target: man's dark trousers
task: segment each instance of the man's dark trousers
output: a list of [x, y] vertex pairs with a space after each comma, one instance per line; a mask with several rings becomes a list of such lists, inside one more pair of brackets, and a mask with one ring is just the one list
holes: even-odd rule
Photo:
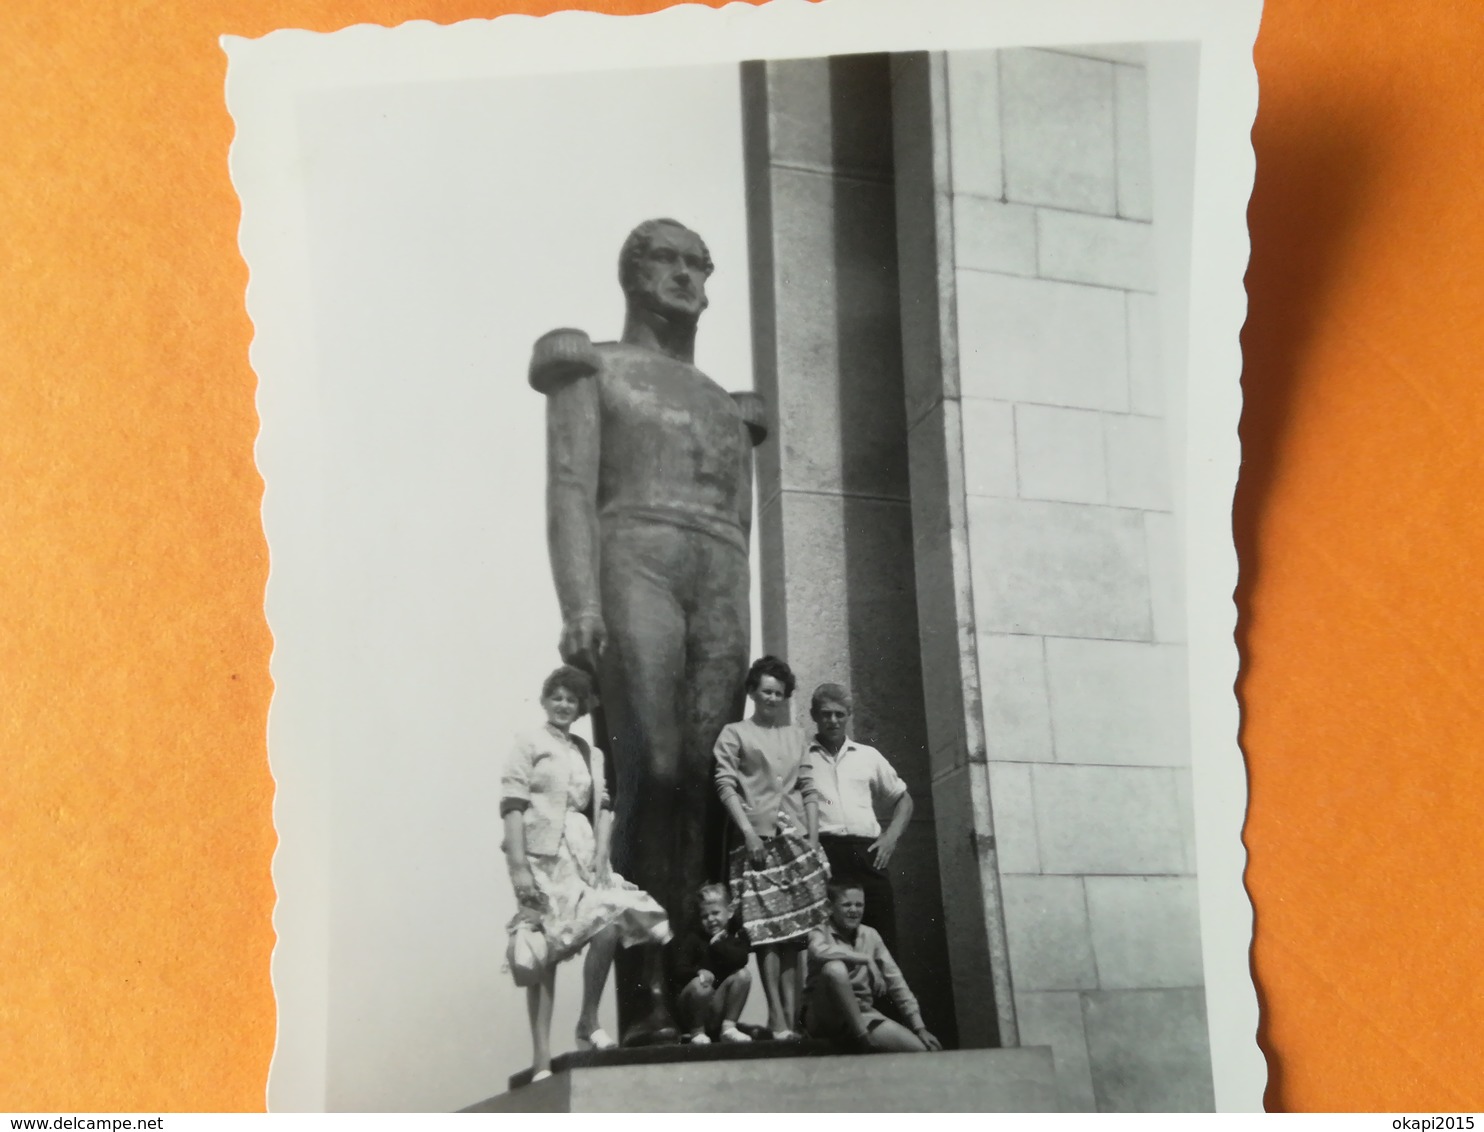
[[864, 893], [865, 905], [862, 922], [877, 931], [893, 957], [897, 957], [895, 908], [889, 876], [886, 870], [876, 868], [873, 862], [874, 853], [868, 848], [876, 841], [873, 837], [821, 833], [820, 844], [830, 864], [832, 882], [848, 881], [859, 884]]

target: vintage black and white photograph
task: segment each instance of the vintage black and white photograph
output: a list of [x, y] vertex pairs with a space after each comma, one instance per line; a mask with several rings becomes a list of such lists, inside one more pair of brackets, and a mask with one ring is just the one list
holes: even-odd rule
[[1245, 793], [1232, 696], [1230, 497], [1235, 471], [1254, 5], [1065, 4], [925, 4], [920, 26], [871, 3], [378, 29], [226, 43], [260, 405], [275, 695], [268, 725], [278, 828], [275, 988], [281, 1012], [269, 1107], [337, 1111], [1200, 1111], [1261, 1106], [1240, 832]]

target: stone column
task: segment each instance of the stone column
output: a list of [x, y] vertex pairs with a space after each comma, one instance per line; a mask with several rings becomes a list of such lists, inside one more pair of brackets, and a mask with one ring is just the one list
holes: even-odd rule
[[764, 648], [785, 657], [800, 676], [793, 717], [807, 721], [808, 695], [817, 683], [831, 679], [851, 686], [856, 698], [855, 736], [882, 749], [906, 781], [917, 808], [891, 868], [898, 912], [899, 960], [934, 1032], [949, 1040], [955, 1032], [953, 996], [949, 992], [919, 652], [897, 274], [889, 59], [883, 55], [746, 64], [743, 75], [756, 386], [771, 406], [775, 428], [757, 454]]
[[902, 328], [919, 627], [932, 782], [955, 1001], [976, 1004], [975, 1011], [960, 1013], [960, 1036], [965, 1045], [1019, 1045], [1004, 923], [994, 813], [991, 807], [977, 652], [973, 585], [971, 581], [962, 403], [960, 399], [945, 59], [940, 55], [906, 55], [893, 58], [895, 147]]

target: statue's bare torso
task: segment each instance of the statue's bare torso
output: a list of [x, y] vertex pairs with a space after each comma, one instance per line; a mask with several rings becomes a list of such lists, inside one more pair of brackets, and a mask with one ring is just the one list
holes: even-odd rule
[[696, 367], [630, 344], [598, 344], [601, 445], [597, 507], [604, 524], [626, 518], [649, 519], [699, 530], [745, 547], [751, 507], [751, 446], [736, 400]]

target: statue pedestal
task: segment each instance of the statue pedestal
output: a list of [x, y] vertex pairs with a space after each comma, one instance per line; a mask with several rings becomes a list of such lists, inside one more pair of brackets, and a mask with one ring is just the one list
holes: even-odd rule
[[1058, 1110], [1052, 1056], [1048, 1047], [951, 1051], [932, 1054], [840, 1055], [825, 1043], [803, 1043], [784, 1056], [760, 1042], [756, 1051], [747, 1047], [667, 1047], [660, 1049], [616, 1051], [625, 1063], [614, 1064], [614, 1055], [578, 1054], [556, 1059], [552, 1078], [518, 1087], [463, 1110], [471, 1112], [921, 1112], [948, 1111], [997, 1112], [1045, 1112]]

